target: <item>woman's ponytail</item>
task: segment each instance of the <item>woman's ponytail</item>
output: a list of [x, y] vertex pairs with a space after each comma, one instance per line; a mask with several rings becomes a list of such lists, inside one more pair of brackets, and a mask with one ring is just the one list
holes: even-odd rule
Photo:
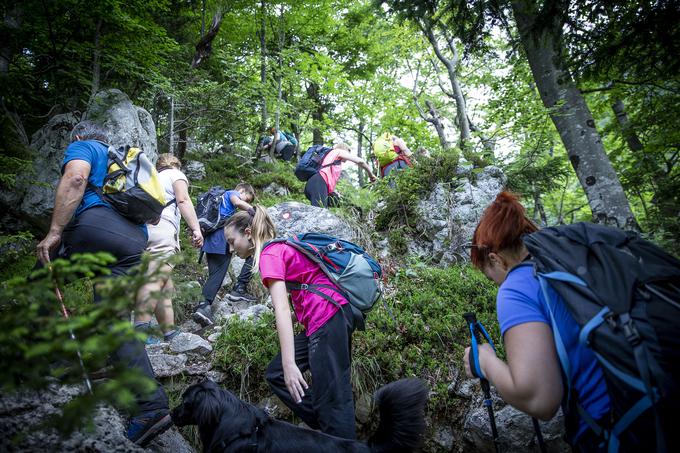
[[225, 229], [233, 227], [241, 234], [245, 233], [246, 228], [251, 228], [251, 235], [254, 251], [254, 268], [258, 268], [260, 254], [265, 243], [276, 237], [276, 229], [272, 219], [267, 212], [266, 208], [260, 205], [255, 205], [246, 211], [240, 211], [231, 216], [225, 224]]
[[265, 244], [276, 237], [276, 228], [271, 218], [264, 207], [260, 205], [253, 206], [254, 214], [252, 217], [251, 234], [255, 249], [254, 254], [254, 266], [256, 269], [259, 263], [260, 254], [264, 245]]
[[490, 252], [508, 251], [513, 252], [517, 251], [522, 247], [522, 235], [537, 231], [538, 227], [526, 216], [524, 208], [519, 201], [519, 197], [511, 192], [505, 191], [497, 195], [495, 200], [484, 211], [473, 236], [473, 243], [471, 251], [471, 260], [474, 266], [480, 269], [484, 268]]

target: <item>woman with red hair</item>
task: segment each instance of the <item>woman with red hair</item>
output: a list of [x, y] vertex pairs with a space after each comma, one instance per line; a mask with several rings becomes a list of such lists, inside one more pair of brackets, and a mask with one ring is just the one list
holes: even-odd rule
[[[591, 418], [596, 421], [606, 418], [609, 412], [610, 403], [603, 374], [592, 351], [578, 342], [579, 327], [558, 294], [549, 287], [549, 298], [556, 302], [548, 307], [533, 269], [529, 254], [522, 241], [522, 236], [537, 231], [537, 226], [528, 218], [516, 195], [503, 191], [484, 212], [474, 234], [471, 255], [472, 263], [500, 287], [497, 296], [497, 315], [506, 352], [507, 363], [498, 358], [489, 344], [480, 344], [478, 350], [479, 366], [483, 374], [496, 388], [505, 401], [523, 412], [543, 420], [550, 420], [557, 411], [565, 394], [559, 359], [556, 351], [551, 320], [552, 315], [571, 362], [570, 378], [572, 395]], [[567, 435], [575, 451], [598, 451], [604, 448], [602, 440], [572, 408], [564, 408], [567, 425]], [[464, 363], [468, 376], [473, 377], [469, 363], [469, 347], [465, 349]]]

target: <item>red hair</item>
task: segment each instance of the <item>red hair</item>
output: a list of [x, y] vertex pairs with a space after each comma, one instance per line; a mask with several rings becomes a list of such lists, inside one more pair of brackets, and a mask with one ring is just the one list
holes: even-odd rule
[[474, 266], [480, 269], [484, 268], [487, 262], [489, 253], [497, 253], [501, 251], [516, 251], [522, 247], [521, 237], [525, 234], [532, 233], [539, 229], [526, 215], [524, 207], [520, 204], [518, 195], [505, 191], [497, 195], [496, 199], [485, 209], [473, 235], [473, 244], [471, 250], [471, 260]]

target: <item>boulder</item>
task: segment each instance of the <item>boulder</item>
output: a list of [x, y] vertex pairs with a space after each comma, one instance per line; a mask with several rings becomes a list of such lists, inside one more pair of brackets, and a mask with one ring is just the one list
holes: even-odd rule
[[98, 92], [90, 105], [83, 118], [93, 121], [106, 127], [109, 133], [109, 143], [116, 147], [128, 145], [137, 147], [143, 150], [154, 163], [158, 155], [157, 151], [156, 130], [151, 115], [144, 108], [134, 106], [126, 94], [116, 89], [111, 89]]
[[408, 245], [410, 254], [421, 256], [439, 265], [444, 266], [467, 261], [469, 253], [463, 246], [470, 242], [478, 221], [484, 210], [503, 189], [506, 183], [506, 177], [498, 167], [488, 166], [478, 173], [454, 183], [438, 183], [427, 199], [419, 201], [418, 208], [420, 221], [417, 226], [419, 233]]
[[84, 386], [67, 386], [54, 383], [42, 391], [28, 391], [0, 396], [0, 451], [25, 452], [48, 451], [127, 452], [141, 452], [145, 451], [160, 452], [170, 451], [186, 453], [195, 451], [174, 427], [155, 438], [144, 450], [128, 440], [125, 436], [126, 421], [116, 410], [109, 406], [101, 405], [96, 409], [92, 419], [93, 430], [82, 429], [74, 432], [67, 436], [62, 436], [55, 430], [41, 424], [50, 416], [59, 416], [62, 407], [76, 396], [85, 392]]
[[157, 377], [167, 377], [181, 375], [185, 370], [187, 363], [189, 357], [185, 354], [174, 354], [165, 352], [164, 349], [156, 348], [151, 348], [147, 345], [147, 352], [154, 372]]
[[289, 189], [274, 182], [272, 182], [262, 190], [263, 193], [279, 197], [287, 197], [290, 193]]
[[170, 344], [170, 350], [175, 353], [196, 353], [202, 355], [208, 355], [213, 349], [209, 342], [201, 337], [192, 333], [185, 332], [181, 332], [173, 338]]
[[313, 206], [297, 202], [283, 202], [267, 209], [275, 224], [278, 237], [286, 237], [295, 234], [299, 234], [309, 232], [316, 232], [326, 234], [347, 240], [356, 241], [357, 235], [347, 222], [332, 213], [327, 209]]
[[[39, 230], [44, 231], [48, 229], [53, 208], [56, 185], [61, 175], [61, 164], [65, 150], [70, 142], [70, 132], [80, 119], [73, 112], [54, 116], [39, 130], [32, 137], [29, 147], [32, 152], [33, 167], [30, 171], [17, 176], [15, 190], [0, 192], [0, 207], [13, 216]], [[118, 90], [107, 90], [98, 93], [82, 119], [89, 119], [107, 127], [112, 145], [119, 146], [128, 144], [140, 147], [155, 161], [157, 154], [155, 127], [149, 113], [144, 109], [134, 106], [126, 95]]]
[[205, 166], [202, 162], [196, 161], [187, 161], [183, 167], [183, 171], [189, 180], [190, 181], [198, 181], [203, 180], [206, 176], [206, 170]]
[[[495, 410], [495, 418], [502, 452], [516, 452], [539, 451], [531, 417], [508, 405]], [[465, 442], [471, 445], [471, 450], [490, 453], [495, 451], [493, 443], [487, 409], [483, 404], [478, 404], [470, 412], [466, 418], [463, 431]], [[564, 435], [564, 424], [561, 412], [549, 422], [538, 422], [548, 451], [553, 452], [568, 452], [572, 450], [563, 439]]]
[[449, 426], [441, 425], [434, 428], [434, 433], [432, 438], [432, 442], [437, 446], [437, 450], [446, 451], [453, 451], [453, 448], [456, 443], [456, 439], [454, 431]]
[[6, 210], [19, 219], [41, 230], [47, 230], [50, 222], [54, 201], [56, 185], [61, 175], [61, 164], [65, 149], [70, 142], [70, 132], [78, 122], [78, 118], [71, 113], [54, 116], [39, 130], [32, 137], [30, 147], [32, 154], [33, 165], [30, 171], [17, 176], [16, 184], [13, 190], [0, 192], [0, 202]]

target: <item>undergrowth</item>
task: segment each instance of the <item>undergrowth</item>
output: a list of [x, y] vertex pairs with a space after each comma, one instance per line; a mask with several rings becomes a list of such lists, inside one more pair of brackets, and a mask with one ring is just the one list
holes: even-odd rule
[[[494, 314], [495, 286], [480, 273], [468, 266], [458, 266], [445, 269], [416, 265], [399, 271], [389, 284], [394, 290], [385, 300], [388, 310], [380, 301], [368, 316], [366, 331], [355, 331], [353, 338], [353, 384], [356, 395], [371, 393], [385, 383], [405, 377], [416, 376], [425, 379], [431, 387], [430, 412], [438, 417], [446, 416], [452, 401], [446, 388], [456, 378], [455, 369], [461, 369], [464, 348], [470, 343], [469, 334], [463, 319], [463, 312], [475, 311], [479, 320], [484, 324], [496, 344], [500, 346], [499, 332]], [[224, 328], [215, 346], [214, 364], [228, 374], [223, 386], [233, 390], [249, 401], [258, 401], [272, 393], [264, 381], [264, 373], [269, 362], [280, 350], [273, 315], [268, 314], [255, 323], [237, 320], [230, 321]]]
[[412, 168], [392, 173], [389, 178], [380, 180], [376, 184], [376, 189], [384, 196], [375, 220], [376, 231], [382, 232], [388, 238], [391, 249], [396, 254], [403, 254], [407, 252], [406, 242], [408, 237], [416, 234], [417, 226], [420, 221], [420, 215], [418, 209], [419, 202], [428, 196], [438, 182], [457, 184], [458, 153], [434, 152], [431, 158], [419, 160], [417, 165]]

